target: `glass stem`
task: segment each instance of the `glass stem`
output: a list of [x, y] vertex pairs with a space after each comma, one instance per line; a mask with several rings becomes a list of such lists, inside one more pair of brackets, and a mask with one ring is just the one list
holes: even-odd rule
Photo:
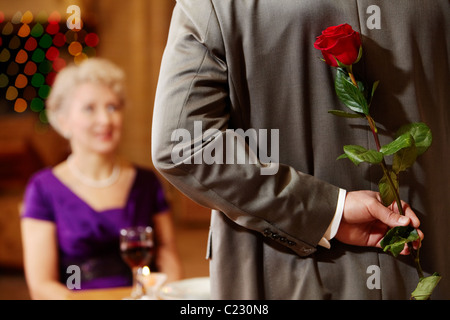
[[143, 294], [143, 286], [140, 280], [142, 269], [141, 267], [133, 267], [132, 270], [133, 278], [132, 293], [132, 297], [136, 299], [141, 297]]

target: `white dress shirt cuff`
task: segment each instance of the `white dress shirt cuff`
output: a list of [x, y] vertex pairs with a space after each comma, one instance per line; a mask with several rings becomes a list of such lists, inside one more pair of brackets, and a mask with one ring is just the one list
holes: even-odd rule
[[319, 245], [329, 249], [331, 246], [329, 240], [331, 240], [336, 234], [339, 227], [343, 212], [346, 193], [346, 190], [342, 189], [339, 190], [339, 191], [337, 207], [336, 208], [335, 214], [330, 224], [322, 238], [319, 242]]

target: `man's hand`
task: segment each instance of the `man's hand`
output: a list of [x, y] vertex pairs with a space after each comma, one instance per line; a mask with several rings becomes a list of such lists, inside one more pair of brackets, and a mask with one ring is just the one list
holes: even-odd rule
[[[410, 207], [406, 203], [402, 202], [402, 207], [406, 216], [400, 215], [396, 204], [386, 208], [382, 203], [378, 192], [370, 191], [356, 191], [347, 193], [344, 208], [343, 215], [335, 238], [340, 241], [347, 244], [361, 246], [365, 246], [380, 247], [380, 242], [388, 230], [393, 227], [410, 225], [417, 229], [420, 225], [420, 221]], [[407, 245], [401, 254], [410, 254]], [[423, 240], [423, 233], [418, 229], [419, 237]], [[412, 244], [416, 248], [418, 243]]]

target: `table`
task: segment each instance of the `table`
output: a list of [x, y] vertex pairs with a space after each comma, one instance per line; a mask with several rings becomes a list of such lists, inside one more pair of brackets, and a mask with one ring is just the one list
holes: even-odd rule
[[98, 289], [80, 290], [79, 291], [75, 290], [71, 291], [69, 295], [65, 298], [68, 300], [121, 300], [130, 296], [132, 287], [117, 287], [115, 288]]
[[[158, 300], [210, 300], [210, 277], [198, 277], [196, 278], [189, 278], [165, 284], [157, 296]], [[132, 288], [131, 286], [129, 287], [120, 287], [100, 289], [72, 290], [66, 298], [68, 300], [121, 300], [130, 296]], [[153, 273], [154, 276], [159, 274], [157, 273]]]

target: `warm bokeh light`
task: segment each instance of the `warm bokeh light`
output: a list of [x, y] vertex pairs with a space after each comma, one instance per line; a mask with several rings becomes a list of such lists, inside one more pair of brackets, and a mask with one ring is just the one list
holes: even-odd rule
[[14, 29], [14, 28], [11, 22], [7, 22], [5, 26], [3, 27], [2, 32], [3, 35], [9, 35], [13, 33]]
[[87, 34], [84, 40], [87, 46], [88, 45], [90, 47], [95, 47], [97, 46], [99, 42], [99, 38], [97, 34], [93, 33], [88, 33], [90, 34]]
[[32, 76], [37, 71], [37, 67], [35, 63], [31, 61], [28, 61], [25, 66], [24, 71], [25, 74], [29, 76]]
[[75, 56], [79, 55], [82, 51], [82, 46], [78, 41], [74, 41], [69, 45], [68, 50], [71, 55]]
[[24, 112], [27, 108], [27, 103], [24, 99], [20, 98], [18, 98], [15, 102], [14, 106], [14, 110], [19, 113], [20, 113]]
[[21, 22], [24, 24], [30, 24], [33, 20], [33, 15], [30, 11], [26, 11], [21, 18]]
[[74, 57], [74, 63], [78, 65], [79, 64], [85, 60], [88, 59], [88, 56], [84, 53], [83, 52], [79, 54]]
[[30, 33], [30, 27], [27, 25], [25, 24], [21, 26], [18, 32], [18, 35], [23, 38], [28, 36]]
[[57, 47], [63, 47], [66, 42], [66, 38], [64, 34], [59, 32], [60, 33], [56, 33], [53, 38], [53, 44]]
[[150, 275], [150, 270], [148, 266], [144, 266], [142, 269], [142, 275], [146, 276]]
[[35, 50], [37, 46], [37, 42], [35, 38], [31, 37], [29, 38], [28, 38], [26, 42], [24, 47], [26, 51], [31, 51]]
[[26, 62], [28, 58], [28, 54], [27, 53], [24, 49], [22, 49], [17, 53], [15, 61], [20, 64], [22, 64]]
[[16, 99], [18, 95], [18, 89], [13, 86], [9, 86], [6, 92], [6, 99], [12, 101]]
[[63, 69], [66, 65], [66, 61], [63, 59], [59, 57], [57, 57], [53, 62], [53, 70], [57, 72], [58, 72]]
[[55, 47], [51, 46], [47, 51], [46, 53], [46, 57], [49, 61], [53, 61], [59, 57], [59, 50]]
[[15, 83], [15, 87], [18, 88], [25, 88], [27, 86], [28, 82], [28, 78], [24, 75], [23, 74], [19, 74], [16, 79]]
[[46, 29], [46, 31], [48, 34], [55, 35], [57, 32], [58, 34], [59, 28], [60, 30], [59, 24], [49, 24]]
[[66, 24], [68, 14], [54, 11], [49, 14], [44, 11], [34, 14], [30, 11], [23, 13], [19, 10], [11, 17], [5, 17], [4, 13], [0, 10], [0, 95], [10, 103], [13, 111], [20, 113], [30, 110], [39, 114], [41, 121], [47, 123], [45, 112], [45, 101], [49, 96], [53, 82], [58, 72], [71, 63], [79, 64], [86, 59], [96, 56], [100, 37], [94, 32], [86, 30], [82, 21], [80, 30], [69, 30]]
[[4, 47], [0, 53], [0, 62], [7, 62], [9, 60], [10, 56], [9, 50], [5, 48]]
[[48, 22], [51, 24], [58, 24], [60, 22], [61, 18], [61, 16], [59, 12], [55, 11], [53, 11], [48, 18]]

